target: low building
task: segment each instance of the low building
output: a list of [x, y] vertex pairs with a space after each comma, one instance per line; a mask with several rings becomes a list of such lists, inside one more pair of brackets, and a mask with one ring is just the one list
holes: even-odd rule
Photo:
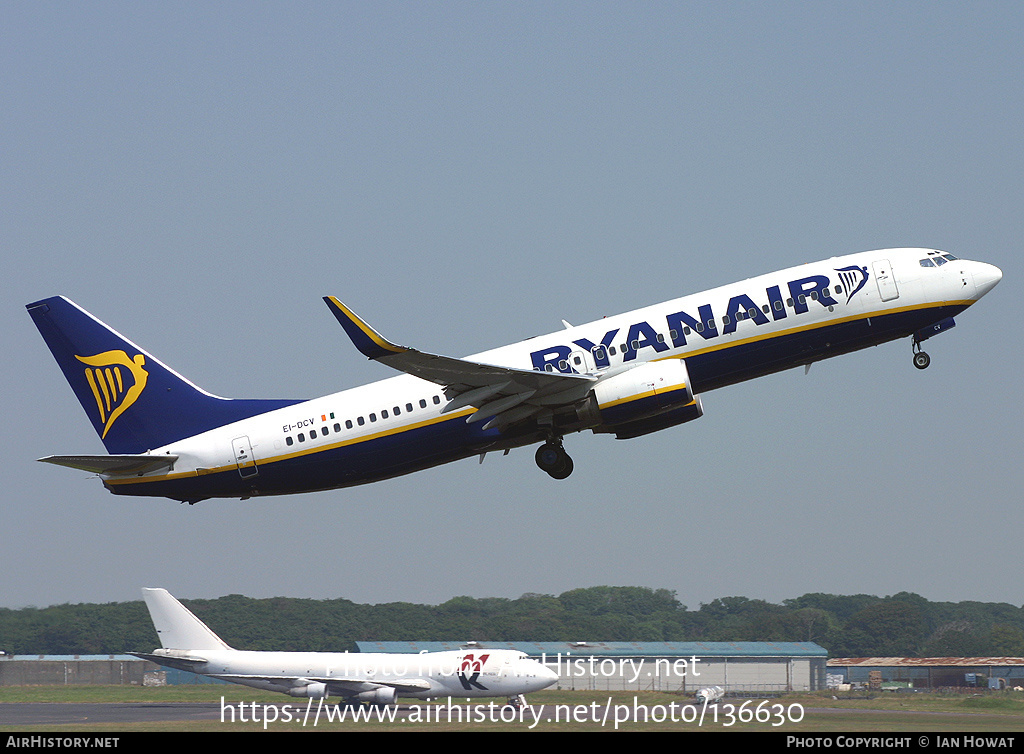
[[154, 666], [131, 655], [4, 655], [0, 661], [0, 686], [47, 685], [143, 685], [145, 673]]
[[827, 673], [831, 676], [836, 676], [841, 683], [869, 685], [899, 684], [909, 688], [930, 689], [949, 687], [976, 687], [1009, 688], [1024, 687], [1024, 657], [949, 657], [927, 658], [889, 657], [867, 657], [863, 658], [837, 658], [827, 661]]

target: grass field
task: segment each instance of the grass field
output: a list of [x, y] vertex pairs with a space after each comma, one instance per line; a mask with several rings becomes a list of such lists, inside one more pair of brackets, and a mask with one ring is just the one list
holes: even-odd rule
[[[109, 732], [296, 730], [450, 731], [455, 730], [498, 731], [754, 731], [773, 732], [892, 733], [900, 732], [943, 733], [1024, 732], [1024, 696], [1018, 692], [985, 693], [977, 695], [881, 693], [872, 695], [795, 694], [769, 699], [729, 699], [715, 711], [709, 707], [699, 719], [700, 710], [686, 706], [689, 697], [653, 692], [544, 691], [528, 697], [535, 710], [513, 721], [508, 707], [502, 722], [500, 700], [451, 700], [458, 707], [450, 712], [443, 704], [403, 701], [397, 720], [380, 722], [374, 713], [369, 721], [325, 721], [324, 709], [315, 726], [301, 717], [307, 702], [226, 684], [150, 688], [123, 686], [0, 687], [0, 731], [8, 733], [45, 731], [87, 733], [91, 730]], [[225, 723], [220, 720], [91, 724], [87, 722], [23, 726], [5, 723], [18, 703], [195, 705], [215, 703], [231, 710]], [[286, 703], [296, 711], [286, 721], [282, 712]], [[539, 705], [544, 705], [539, 721], [533, 714]], [[265, 723], [272, 710], [276, 719]], [[640, 720], [633, 719], [638, 706]]]

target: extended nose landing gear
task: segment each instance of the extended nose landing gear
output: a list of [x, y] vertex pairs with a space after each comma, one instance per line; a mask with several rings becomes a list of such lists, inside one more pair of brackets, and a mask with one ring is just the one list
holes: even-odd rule
[[914, 333], [912, 338], [913, 358], [914, 366], [919, 369], [926, 369], [930, 363], [930, 356], [921, 350], [921, 342], [955, 326], [955, 322], [951, 316], [933, 324]]
[[536, 452], [535, 459], [539, 468], [547, 473], [554, 479], [565, 479], [573, 472], [573, 463], [571, 457], [563, 450], [560, 438], [555, 440], [551, 440], [540, 446]]

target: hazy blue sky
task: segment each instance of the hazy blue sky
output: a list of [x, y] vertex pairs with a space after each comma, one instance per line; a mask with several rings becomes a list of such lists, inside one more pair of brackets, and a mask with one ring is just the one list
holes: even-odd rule
[[[907, 589], [933, 600], [1022, 602], [1021, 336], [1012, 314], [1020, 294], [1024, 171], [1024, 5], [1018, 2], [528, 3], [52, 3], [0, 1], [0, 171], [5, 430], [3, 434], [0, 607], [135, 600], [141, 586], [161, 586], [186, 599], [229, 594], [437, 603], [458, 595], [514, 597], [609, 583], [673, 589], [688, 607], [733, 594], [776, 601], [810, 592], [893, 594]], [[704, 395], [702, 420], [629, 442], [585, 433], [566, 438], [576, 473], [559, 483], [535, 469], [532, 449], [458, 463], [366, 487], [300, 496], [181, 505], [168, 500], [114, 497], [87, 474], [35, 462], [46, 454], [102, 451], [102, 446], [25, 311], [24, 303], [58, 293], [68, 296], [207, 390], [232, 397], [310, 398], [394, 374], [356, 352], [320, 298], [335, 294], [394, 340], [456, 357], [677, 296], [831, 255], [893, 246], [929, 246], [999, 265], [1005, 280], [949, 333], [929, 342], [931, 369], [914, 370], [907, 340]]]

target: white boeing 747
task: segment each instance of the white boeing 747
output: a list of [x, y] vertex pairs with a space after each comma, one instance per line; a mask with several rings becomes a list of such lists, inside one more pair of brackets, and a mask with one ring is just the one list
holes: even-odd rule
[[999, 268], [930, 249], [902, 248], [859, 253], [779, 271], [578, 326], [461, 359], [431, 354], [388, 341], [333, 296], [324, 299], [357, 348], [366, 356], [405, 374], [311, 400], [231, 400], [203, 391], [67, 299], [58, 296], [27, 305], [33, 319], [110, 454], [49, 456], [39, 460], [97, 473], [111, 493], [165, 497], [193, 503], [211, 497], [240, 498], [331, 489], [378, 481], [464, 458], [539, 443], [536, 464], [556, 480], [567, 477], [574, 467], [562, 444], [563, 436], [586, 429], [627, 440], [701, 417], [703, 392], [901, 338], [911, 338], [914, 365], [924, 369], [930, 362], [920, 342], [955, 325], [953, 319], [991, 290], [1002, 278]]
[[340, 697], [349, 702], [388, 705], [396, 703], [398, 697], [425, 699], [452, 697], [508, 697], [510, 703], [520, 704], [522, 695], [548, 687], [557, 681], [557, 674], [538, 661], [529, 659], [525, 653], [506, 649], [472, 649], [414, 654], [249, 651], [232, 649], [209, 628], [163, 588], [143, 588], [142, 593], [163, 647], [151, 653], [132, 653], [158, 664], [259, 689], [284, 693], [294, 697], [309, 698]]

